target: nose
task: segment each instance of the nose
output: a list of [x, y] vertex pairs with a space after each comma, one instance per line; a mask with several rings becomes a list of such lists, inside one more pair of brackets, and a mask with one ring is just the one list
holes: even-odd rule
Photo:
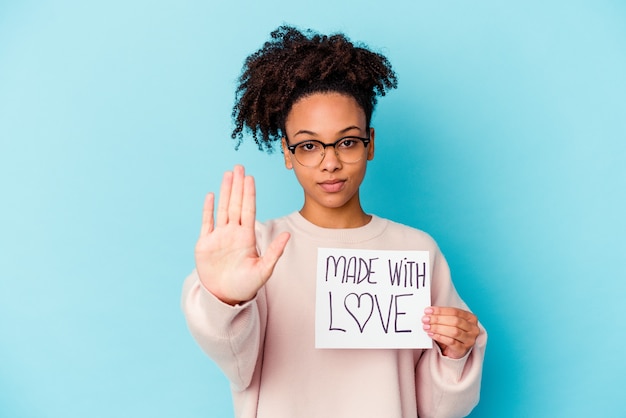
[[338, 154], [334, 146], [326, 146], [324, 150], [324, 155], [320, 165], [323, 170], [330, 171], [334, 171], [342, 167], [342, 164], [338, 156]]

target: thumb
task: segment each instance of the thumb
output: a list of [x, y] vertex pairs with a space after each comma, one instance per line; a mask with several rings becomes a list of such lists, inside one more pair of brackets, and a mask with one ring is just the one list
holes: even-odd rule
[[290, 238], [290, 234], [287, 232], [283, 232], [273, 240], [266, 250], [262, 257], [262, 267], [263, 275], [267, 280], [271, 275], [277, 262], [283, 253], [287, 243]]

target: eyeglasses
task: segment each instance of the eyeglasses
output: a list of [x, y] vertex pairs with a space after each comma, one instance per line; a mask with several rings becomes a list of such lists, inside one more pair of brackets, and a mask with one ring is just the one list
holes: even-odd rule
[[333, 147], [337, 157], [341, 162], [349, 164], [359, 162], [364, 156], [364, 151], [370, 141], [370, 137], [364, 138], [353, 136], [348, 136], [340, 139], [333, 143], [327, 144], [317, 140], [307, 140], [291, 145], [286, 146], [300, 164], [306, 167], [314, 167], [319, 166], [324, 159], [326, 148]]

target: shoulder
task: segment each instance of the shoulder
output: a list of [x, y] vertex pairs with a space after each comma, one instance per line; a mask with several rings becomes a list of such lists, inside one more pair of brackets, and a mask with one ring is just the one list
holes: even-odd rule
[[422, 249], [431, 251], [439, 249], [437, 244], [433, 237], [428, 233], [420, 229], [393, 221], [385, 218], [380, 218], [373, 214], [373, 220], [384, 222], [386, 223], [385, 234], [385, 240], [391, 240], [396, 243], [413, 247], [420, 247], [414, 249]]
[[265, 234], [271, 234], [277, 231], [281, 232], [290, 228], [288, 220], [291, 215], [281, 217], [264, 221], [263, 222], [257, 221], [255, 227], [258, 235], [260, 233]]
[[260, 248], [264, 248], [279, 234], [286, 231], [293, 234], [292, 228], [288, 221], [289, 216], [285, 216], [274, 219], [271, 219], [263, 222], [257, 221], [255, 225], [255, 230], [257, 242], [257, 246]]

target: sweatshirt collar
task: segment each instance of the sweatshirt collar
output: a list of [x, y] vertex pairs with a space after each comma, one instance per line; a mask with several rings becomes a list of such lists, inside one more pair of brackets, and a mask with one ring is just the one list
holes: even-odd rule
[[369, 223], [363, 226], [355, 228], [326, 228], [320, 227], [306, 220], [297, 210], [286, 217], [287, 222], [296, 230], [301, 231], [312, 239], [322, 242], [331, 242], [335, 245], [343, 243], [348, 244], [360, 243], [374, 239], [380, 236], [384, 231], [388, 224], [388, 220], [373, 215]]

